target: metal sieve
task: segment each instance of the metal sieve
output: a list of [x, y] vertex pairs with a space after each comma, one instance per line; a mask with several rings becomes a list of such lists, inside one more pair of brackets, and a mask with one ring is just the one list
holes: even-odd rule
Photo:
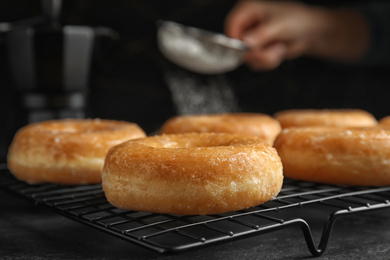
[[243, 57], [245, 52], [248, 48], [245, 43], [237, 39], [230, 38], [222, 34], [215, 33], [197, 28], [185, 26], [172, 21], [159, 21], [157, 36], [159, 48], [165, 57], [174, 63], [191, 71], [203, 74], [221, 74], [235, 69], [242, 64]]

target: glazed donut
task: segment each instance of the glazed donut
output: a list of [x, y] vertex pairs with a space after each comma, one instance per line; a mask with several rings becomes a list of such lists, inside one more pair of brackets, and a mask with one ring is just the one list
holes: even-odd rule
[[185, 134], [160, 135], [128, 141], [110, 149], [106, 157], [102, 177], [102, 185], [108, 201], [116, 207], [130, 210], [185, 215], [198, 215], [213, 214], [242, 209], [258, 205], [275, 197], [281, 189], [283, 178], [281, 161], [274, 148], [255, 137], [235, 134], [217, 133], [189, 133]]
[[374, 116], [364, 110], [352, 109], [297, 109], [293, 110], [287, 110], [278, 112], [274, 116], [279, 122], [283, 128], [305, 126], [347, 126], [359, 127], [374, 126], [378, 123]]
[[390, 126], [390, 116], [386, 116], [379, 120], [379, 125], [382, 126]]
[[274, 145], [278, 153], [282, 160], [285, 177], [306, 181], [333, 184], [370, 186], [379, 186], [390, 185], [390, 130], [382, 129], [378, 127], [362, 128], [324, 127], [298, 127], [284, 129], [277, 137]]
[[258, 113], [226, 113], [223, 114], [186, 115], [171, 118], [164, 123], [160, 130], [160, 133], [167, 134], [172, 134], [198, 132], [234, 133], [252, 135], [262, 138], [267, 143], [272, 144], [276, 136], [281, 130], [280, 123], [269, 115]]
[[34, 123], [21, 128], [16, 134], [10, 146], [7, 157], [7, 162], [9, 170], [19, 179], [31, 183], [43, 183], [76, 184], [97, 183], [101, 183], [101, 171], [103, 167], [105, 156], [110, 147], [133, 138], [146, 137], [144, 131], [137, 125], [133, 123], [110, 120], [90, 119], [63, 119]]

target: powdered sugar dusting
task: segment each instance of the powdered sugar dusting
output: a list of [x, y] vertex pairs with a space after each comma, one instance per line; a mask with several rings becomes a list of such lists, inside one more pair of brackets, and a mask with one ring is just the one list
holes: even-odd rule
[[225, 75], [215, 75], [204, 77], [199, 77], [192, 73], [182, 70], [176, 69], [178, 70], [168, 70], [165, 74], [166, 81], [171, 92], [173, 101], [178, 114], [192, 114], [215, 113], [221, 113], [238, 112], [239, 108], [237, 100], [236, 100], [232, 86]]

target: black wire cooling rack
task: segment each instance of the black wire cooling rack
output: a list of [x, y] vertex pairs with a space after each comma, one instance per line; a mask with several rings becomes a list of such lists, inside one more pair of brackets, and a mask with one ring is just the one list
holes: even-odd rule
[[[275, 199], [262, 205], [244, 210], [215, 215], [197, 216], [188, 216], [160, 214], [122, 210], [112, 206], [107, 201], [100, 185], [66, 186], [51, 184], [30, 185], [15, 179], [3, 164], [0, 170], [0, 188], [6, 190], [52, 210], [67, 217], [125, 240], [161, 253], [173, 253], [229, 240], [267, 233], [298, 226], [302, 231], [309, 250], [315, 256], [321, 255], [326, 249], [332, 228], [336, 220], [344, 216], [390, 207], [390, 187], [350, 187], [326, 185], [295, 181], [286, 179], [281, 192]], [[310, 212], [310, 208], [320, 212], [325, 221], [318, 247], [314, 242], [311, 227], [305, 219]]]

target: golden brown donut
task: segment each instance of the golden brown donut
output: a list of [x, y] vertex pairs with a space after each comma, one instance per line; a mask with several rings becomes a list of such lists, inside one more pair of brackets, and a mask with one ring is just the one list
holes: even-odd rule
[[285, 176], [291, 178], [300, 180], [332, 184], [375, 186], [379, 186], [390, 185], [390, 130], [382, 129], [378, 127], [364, 128], [320, 127], [297, 127], [284, 129], [277, 137], [274, 145], [278, 152], [282, 160]]
[[279, 122], [283, 129], [289, 127], [312, 126], [345, 126], [360, 127], [373, 126], [377, 125], [377, 121], [373, 115], [363, 110], [353, 109], [297, 109], [293, 110], [287, 110], [278, 112], [274, 116]]
[[146, 137], [144, 131], [137, 125], [133, 123], [110, 120], [90, 119], [66, 119], [48, 121], [31, 124], [21, 128], [16, 134], [10, 146], [7, 159], [8, 167], [13, 174], [19, 179], [31, 183], [42, 183], [47, 182], [63, 184], [74, 184], [97, 183], [101, 183], [101, 171], [103, 167], [105, 156], [109, 148], [120, 143], [133, 138]]
[[379, 121], [379, 125], [382, 126], [390, 126], [390, 116], [388, 116], [381, 118]]
[[255, 137], [235, 134], [215, 133], [189, 133], [183, 134], [161, 135], [133, 140], [118, 145], [110, 149], [106, 157], [102, 177], [102, 185], [108, 201], [116, 207], [133, 210], [160, 213], [192, 215], [213, 214], [242, 209], [258, 205], [275, 197], [281, 189], [283, 178], [281, 161], [274, 148]]
[[277, 134], [282, 130], [277, 120], [268, 115], [259, 113], [225, 113], [223, 114], [210, 114], [188, 115], [178, 116], [171, 118], [164, 123], [160, 130], [160, 133], [167, 134], [172, 134], [196, 132], [206, 132], [229, 133], [246, 134], [260, 137], [267, 143], [272, 144]]

